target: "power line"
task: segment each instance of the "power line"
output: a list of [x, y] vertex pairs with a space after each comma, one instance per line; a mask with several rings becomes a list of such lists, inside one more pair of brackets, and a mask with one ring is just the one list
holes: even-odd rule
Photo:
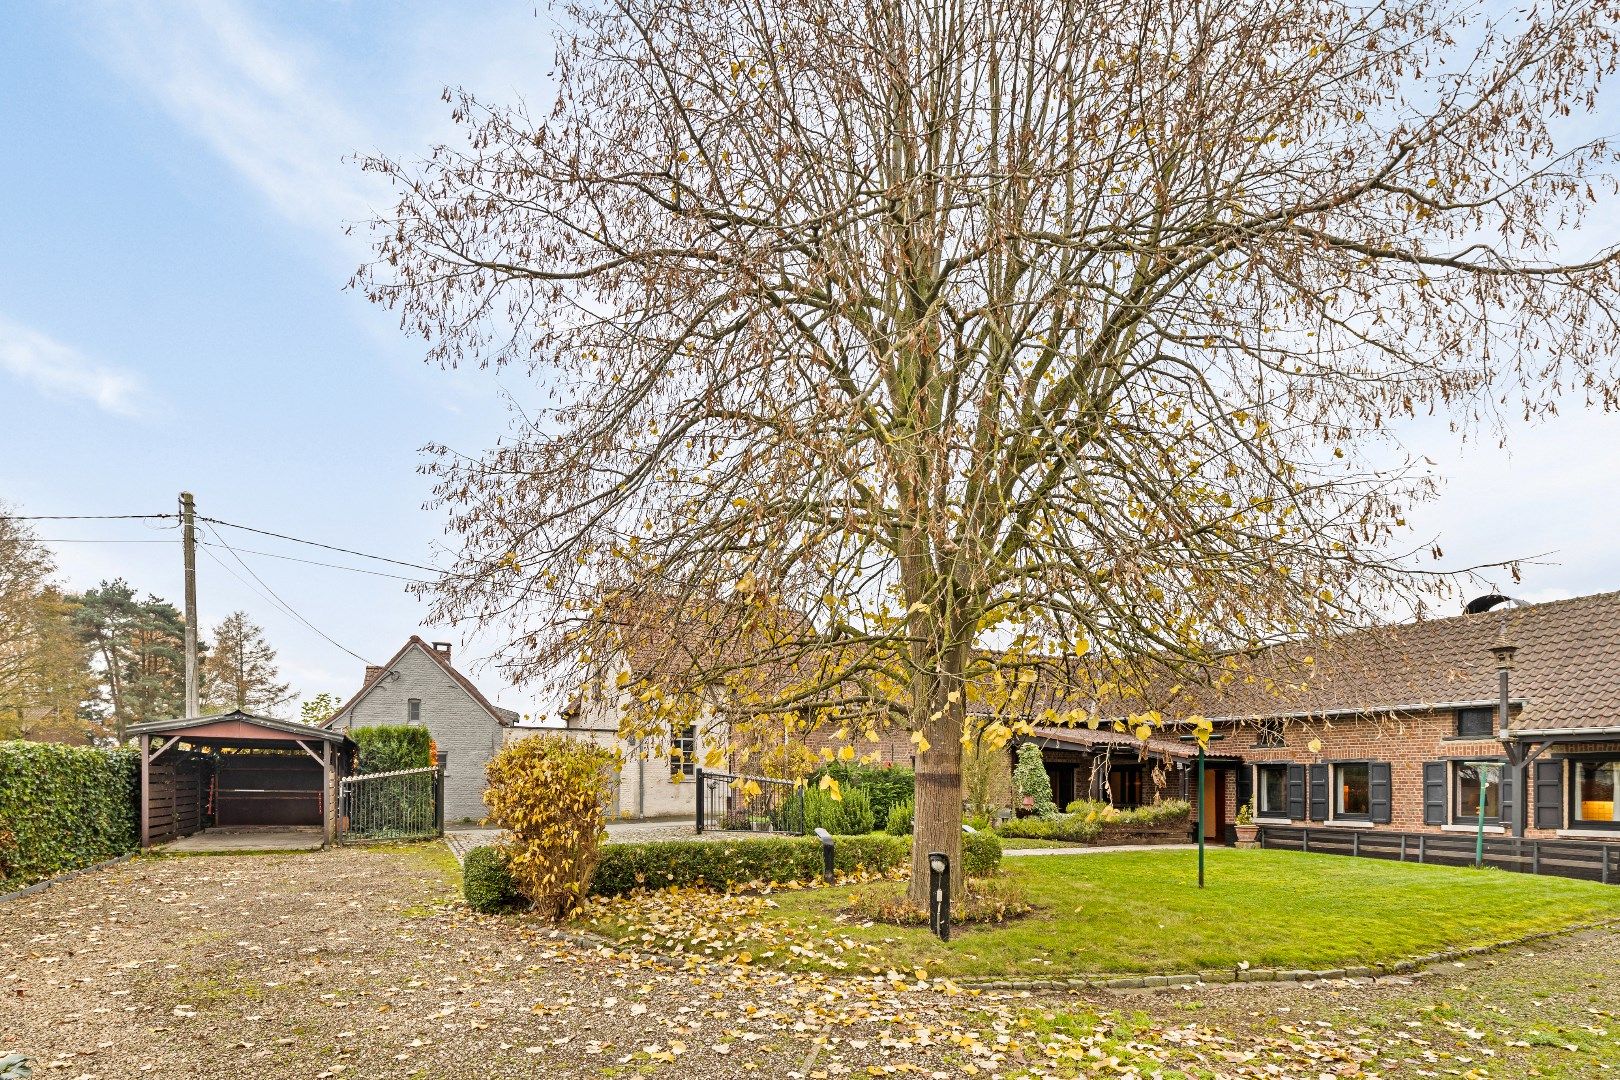
[[[373, 576], [421, 584], [434, 584], [424, 579], [391, 573], [309, 559], [252, 549], [239, 548], [234, 550], [238, 553], [272, 558], [304, 564], [336, 569]], [[201, 546], [210, 547], [221, 546], [204, 542]]]
[[[214, 529], [208, 528], [209, 532], [232, 556], [253, 579], [258, 582], [283, 609], [330, 644], [365, 664], [369, 665], [371, 661], [338, 642], [301, 615], [266, 583], [248, 565]], [[217, 562], [224, 565], [212, 552], [206, 552]], [[206, 522], [207, 518], [198, 518]]]
[[[239, 530], [373, 560], [388, 563], [439, 575], [450, 573], [439, 568], [384, 556], [377, 555], [280, 533], [251, 527], [199, 515], [198, 520]], [[218, 538], [217, 531], [210, 530]]]
[[36, 542], [50, 544], [71, 544], [94, 543], [119, 544], [173, 544], [181, 542], [176, 538], [156, 539], [122, 539], [100, 538], [71, 538], [63, 539], [37, 538]]
[[161, 519], [177, 519], [180, 515], [172, 513], [163, 514], [131, 514], [109, 515], [0, 515], [0, 520], [26, 521], [35, 520], [138, 520]]

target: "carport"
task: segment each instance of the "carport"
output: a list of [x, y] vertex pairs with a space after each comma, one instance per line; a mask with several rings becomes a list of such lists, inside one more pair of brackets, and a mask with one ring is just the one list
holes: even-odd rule
[[139, 739], [141, 848], [192, 834], [210, 825], [238, 829], [318, 826], [327, 844], [334, 839], [337, 782], [352, 766], [354, 744], [347, 734], [286, 720], [235, 711], [223, 714], [149, 722], [127, 729]]

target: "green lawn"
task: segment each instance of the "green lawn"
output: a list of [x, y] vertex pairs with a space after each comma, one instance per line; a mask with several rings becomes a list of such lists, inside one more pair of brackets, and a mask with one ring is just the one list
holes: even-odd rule
[[[765, 909], [741, 918], [705, 919], [695, 910], [691, 922], [706, 927], [699, 951], [720, 955], [744, 949], [765, 962], [814, 967], [834, 950], [853, 969], [918, 968], [944, 976], [1055, 975], [1229, 970], [1245, 960], [1254, 968], [1311, 969], [1390, 961], [1457, 946], [1500, 942], [1531, 933], [1620, 916], [1620, 888], [1556, 878], [1277, 851], [1216, 849], [1208, 855], [1207, 888], [1196, 889], [1195, 855], [1189, 851], [1008, 858], [1003, 871], [1039, 909], [1030, 916], [997, 926], [957, 928], [950, 943], [940, 943], [925, 930], [856, 922], [843, 914], [851, 889], [895, 889], [894, 882], [779, 892]], [[633, 905], [597, 915], [596, 930], [659, 948], [685, 946], [668, 928], [667, 905], [653, 902], [644, 921]], [[682, 902], [696, 907], [704, 901], [692, 896]]]

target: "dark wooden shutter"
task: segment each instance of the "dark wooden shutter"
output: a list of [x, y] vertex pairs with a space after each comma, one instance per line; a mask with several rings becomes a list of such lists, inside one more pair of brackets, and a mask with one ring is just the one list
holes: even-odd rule
[[1514, 775], [1515, 770], [1505, 762], [1500, 767], [1499, 773], [1500, 777], [1499, 823], [1511, 833], [1518, 805], [1517, 788]]
[[1428, 762], [1423, 765], [1423, 778], [1424, 821], [1426, 825], [1444, 825], [1446, 820], [1446, 762]]
[[1557, 829], [1563, 827], [1563, 763], [1559, 761], [1537, 760], [1534, 764], [1534, 793], [1533, 798], [1535, 827], [1543, 829]]
[[1325, 821], [1328, 816], [1329, 782], [1329, 766], [1325, 764], [1312, 764], [1309, 768], [1309, 785], [1310, 819], [1314, 821]]
[[1287, 815], [1291, 820], [1300, 821], [1306, 819], [1306, 770], [1303, 764], [1288, 764], [1287, 769], [1286, 798], [1287, 802]]
[[1236, 771], [1236, 805], [1240, 809], [1251, 801], [1253, 797], [1253, 767], [1247, 764], [1241, 764]]
[[1370, 813], [1371, 821], [1376, 824], [1388, 824], [1392, 819], [1391, 788], [1392, 787], [1390, 763], [1374, 762], [1369, 765]]

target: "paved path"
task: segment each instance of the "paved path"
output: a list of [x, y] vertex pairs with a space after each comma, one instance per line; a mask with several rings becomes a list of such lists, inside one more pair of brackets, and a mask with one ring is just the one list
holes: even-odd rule
[[1155, 845], [1070, 846], [1051, 848], [1007, 848], [1003, 853], [1005, 857], [1041, 856], [1050, 855], [1082, 855], [1162, 851], [1192, 851], [1198, 849], [1196, 844], [1161, 844]]
[[221, 854], [231, 852], [253, 852], [315, 850], [323, 847], [324, 835], [320, 827], [282, 827], [210, 828], [162, 845], [160, 849], [165, 852]]

